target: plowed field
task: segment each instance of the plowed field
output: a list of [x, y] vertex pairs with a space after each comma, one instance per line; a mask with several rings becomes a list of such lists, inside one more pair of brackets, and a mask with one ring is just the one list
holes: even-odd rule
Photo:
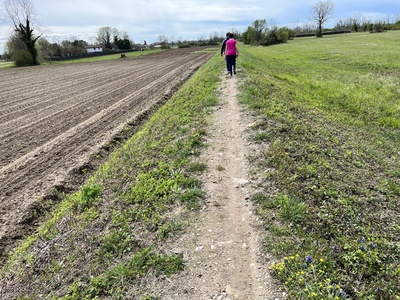
[[82, 166], [117, 134], [122, 131], [125, 125], [132, 122], [168, 95], [215, 53], [193, 53], [193, 49], [176, 49], [136, 58], [127, 58], [105, 62], [33, 67], [29, 68], [5, 69], [0, 72], [0, 255], [17, 239], [28, 232], [34, 225], [34, 218], [33, 214], [35, 203], [55, 186], [62, 185], [67, 177], [71, 177], [73, 171]]

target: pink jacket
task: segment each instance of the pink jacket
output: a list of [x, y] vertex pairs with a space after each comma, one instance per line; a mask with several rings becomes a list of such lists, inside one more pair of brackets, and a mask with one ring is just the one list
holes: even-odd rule
[[228, 55], [238, 55], [238, 53], [236, 47], [236, 40], [232, 39], [229, 39], [226, 43], [226, 49], [225, 54]]

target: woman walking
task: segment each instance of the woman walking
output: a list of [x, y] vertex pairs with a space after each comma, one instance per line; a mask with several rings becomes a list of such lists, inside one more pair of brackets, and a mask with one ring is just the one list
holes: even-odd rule
[[229, 33], [229, 40], [226, 41], [225, 57], [227, 62], [228, 74], [229, 72], [232, 77], [232, 74], [236, 74], [236, 58], [239, 54], [239, 53], [236, 46], [236, 41], [234, 37], [233, 33]]

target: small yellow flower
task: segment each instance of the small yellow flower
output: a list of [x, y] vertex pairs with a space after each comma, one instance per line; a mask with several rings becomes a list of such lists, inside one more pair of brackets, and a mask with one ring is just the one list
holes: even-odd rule
[[311, 296], [312, 294], [312, 297], [317, 297], [318, 295], [314, 292], [312, 292]]
[[322, 264], [324, 261], [324, 259], [321, 258], [320, 261]]
[[293, 260], [296, 258], [294, 256], [290, 256], [290, 259]]

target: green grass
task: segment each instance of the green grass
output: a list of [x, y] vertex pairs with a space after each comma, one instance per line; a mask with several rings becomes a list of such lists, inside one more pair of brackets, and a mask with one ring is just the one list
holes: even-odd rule
[[10, 61], [0, 61], [0, 69], [5, 68], [9, 68], [14, 66], [14, 63]]
[[320, 39], [312, 38], [296, 39], [288, 43], [266, 48], [242, 47], [239, 64], [243, 71], [241, 102], [258, 114], [261, 121], [255, 124], [253, 138], [258, 143], [266, 143], [270, 145], [267, 151], [261, 154], [257, 162], [261, 174], [278, 188], [280, 194], [271, 193], [268, 186], [259, 186], [265, 191], [252, 197], [258, 206], [258, 210], [265, 223], [265, 251], [276, 255], [277, 261], [272, 267], [273, 274], [281, 280], [291, 299], [399, 299], [400, 221], [399, 191], [400, 183], [400, 132], [399, 128], [400, 116], [400, 63], [398, 59], [398, 43], [400, 32], [393, 31], [380, 34], [369, 33], [329, 36]]

